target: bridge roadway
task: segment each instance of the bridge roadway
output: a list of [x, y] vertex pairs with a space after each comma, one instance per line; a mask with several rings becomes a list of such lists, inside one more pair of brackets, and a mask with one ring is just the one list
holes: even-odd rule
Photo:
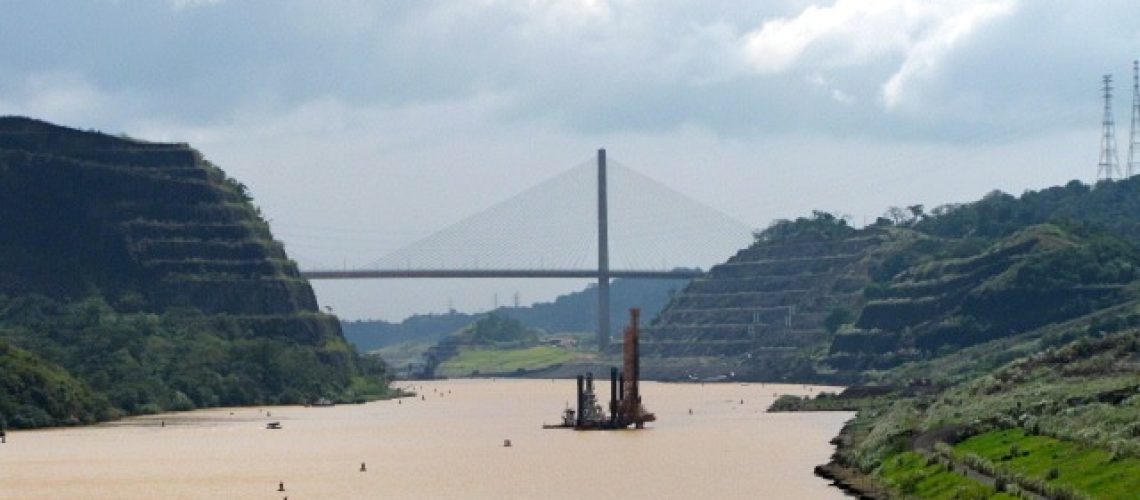
[[[355, 279], [451, 278], [599, 278], [603, 275], [598, 270], [580, 269], [561, 269], [539, 270], [515, 269], [456, 269], [452, 270], [440, 269], [436, 270], [422, 269], [380, 269], [378, 270], [317, 270], [301, 271], [301, 277], [311, 280]], [[705, 276], [704, 271], [680, 269], [663, 271], [611, 270], [606, 273], [611, 278], [636, 279], [690, 279]]]

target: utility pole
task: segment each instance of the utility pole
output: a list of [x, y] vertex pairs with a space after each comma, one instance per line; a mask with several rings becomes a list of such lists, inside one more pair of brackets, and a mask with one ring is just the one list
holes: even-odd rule
[[1116, 144], [1114, 120], [1111, 107], [1112, 91], [1112, 75], [1103, 75], [1102, 95], [1104, 100], [1104, 113], [1102, 121], [1102, 136], [1098, 166], [1097, 176], [1096, 180], [1111, 180], [1120, 175]]
[[597, 310], [598, 318], [598, 344], [599, 352], [604, 351], [608, 345], [610, 334], [610, 300], [609, 287], [610, 283], [608, 249], [608, 223], [607, 200], [606, 167], [606, 152], [604, 148], [598, 150], [597, 156], [598, 196], [598, 285], [597, 289], [598, 297], [598, 305]]
[[1140, 126], [1140, 62], [1133, 60], [1133, 98], [1131, 118], [1130, 138], [1126, 176], [1129, 177], [1140, 173], [1140, 151], [1136, 151], [1140, 142], [1138, 126]]

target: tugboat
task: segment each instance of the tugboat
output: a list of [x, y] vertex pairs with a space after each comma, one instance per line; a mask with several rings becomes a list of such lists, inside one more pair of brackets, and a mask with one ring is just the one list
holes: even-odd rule
[[576, 420], [575, 416], [576, 414], [575, 410], [568, 407], [563, 411], [562, 420], [560, 424], [544, 424], [542, 428], [546, 429], [571, 428], [575, 427]]

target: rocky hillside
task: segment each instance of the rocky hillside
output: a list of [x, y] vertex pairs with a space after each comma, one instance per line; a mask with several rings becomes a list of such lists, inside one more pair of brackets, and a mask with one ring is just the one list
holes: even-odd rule
[[272, 235], [243, 185], [229, 177], [185, 144], [154, 143], [65, 128], [26, 118], [0, 117], [0, 245], [0, 339], [73, 375], [92, 390], [93, 399], [106, 399], [98, 415], [61, 415], [42, 411], [44, 404], [24, 400], [23, 409], [7, 417], [9, 425], [39, 425], [169, 408], [298, 401], [319, 397], [340, 398], [362, 374], [356, 356], [343, 339], [336, 317], [319, 314], [314, 294]]

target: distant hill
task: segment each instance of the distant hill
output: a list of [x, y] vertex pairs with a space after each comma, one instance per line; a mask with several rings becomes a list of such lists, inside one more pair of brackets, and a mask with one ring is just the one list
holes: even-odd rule
[[0, 246], [0, 363], [23, 374], [17, 383], [6, 370], [0, 378], [0, 426], [36, 426], [95, 421], [124, 414], [224, 405], [294, 403], [322, 397], [343, 400], [386, 391], [383, 365], [359, 358], [344, 340], [336, 317], [319, 313], [313, 292], [269, 230], [245, 187], [185, 144], [156, 143], [66, 128], [27, 118], [5, 117], [0, 121]]
[[[347, 339], [364, 352], [404, 342], [416, 342], [433, 343], [483, 317], [487, 313], [469, 314], [452, 312], [447, 314], [413, 315], [399, 324], [376, 320], [343, 321], [342, 325]], [[550, 332], [588, 332], [596, 330], [597, 293], [592, 284], [586, 289], [557, 297], [553, 302], [538, 303], [524, 307], [501, 307], [493, 311], [517, 320], [527, 327], [540, 329]], [[655, 315], [668, 300], [671, 294], [685, 285], [685, 280], [639, 280], [617, 279], [611, 283], [611, 325], [625, 325], [630, 307], [641, 307], [646, 318]]]

